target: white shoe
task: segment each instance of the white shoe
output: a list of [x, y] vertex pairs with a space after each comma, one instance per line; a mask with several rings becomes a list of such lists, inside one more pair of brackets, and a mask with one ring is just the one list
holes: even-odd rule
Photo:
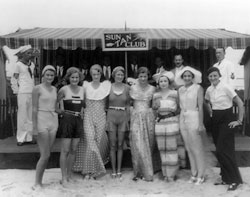
[[205, 182], [205, 178], [203, 177], [199, 178], [197, 178], [197, 182], [196, 180], [195, 185], [200, 185]]
[[188, 183], [191, 183], [189, 184], [194, 183], [197, 181], [197, 177], [193, 176], [192, 175], [188, 181]]

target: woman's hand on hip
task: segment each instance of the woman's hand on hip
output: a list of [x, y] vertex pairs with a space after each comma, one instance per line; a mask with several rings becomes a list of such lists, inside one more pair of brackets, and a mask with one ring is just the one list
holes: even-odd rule
[[229, 128], [235, 128], [237, 126], [243, 125], [238, 121], [233, 121], [228, 124]]

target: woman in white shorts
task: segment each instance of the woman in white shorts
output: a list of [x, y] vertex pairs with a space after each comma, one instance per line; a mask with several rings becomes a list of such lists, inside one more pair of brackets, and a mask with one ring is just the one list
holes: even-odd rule
[[37, 140], [40, 152], [40, 157], [38, 162], [36, 166], [36, 173], [35, 184], [32, 189], [41, 188], [42, 186], [42, 181], [43, 175], [47, 165], [50, 155], [51, 150], [55, 139], [58, 127], [58, 116], [56, 112], [57, 91], [55, 87], [51, 85], [54, 79], [56, 72], [54, 66], [48, 65], [43, 68], [42, 74], [43, 78], [42, 83], [34, 87], [32, 94], [32, 111], [33, 131], [33, 135], [37, 135]]

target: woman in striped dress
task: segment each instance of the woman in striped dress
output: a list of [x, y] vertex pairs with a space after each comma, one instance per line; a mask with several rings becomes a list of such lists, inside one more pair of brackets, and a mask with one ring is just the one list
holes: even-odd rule
[[154, 77], [159, 85], [159, 91], [154, 94], [153, 99], [153, 107], [156, 111], [157, 115], [155, 126], [155, 134], [158, 147], [159, 151], [160, 151], [162, 171], [165, 181], [170, 182], [175, 180], [179, 167], [179, 162], [178, 145], [181, 138], [179, 128], [179, 119], [177, 114], [178, 110], [178, 98], [177, 91], [169, 89], [170, 83], [174, 81], [174, 76], [172, 72], [164, 71], [164, 72], [154, 76]]
[[107, 160], [109, 153], [109, 148], [108, 139], [107, 135], [105, 131], [106, 119], [106, 114], [105, 109], [106, 99], [110, 92], [111, 84], [109, 81], [100, 82], [101, 77], [102, 73], [102, 69], [100, 65], [96, 64], [90, 67], [90, 73], [92, 78], [91, 82], [84, 81], [83, 85], [85, 94], [86, 107], [84, 113], [84, 130], [81, 137], [76, 155], [76, 160], [74, 165], [73, 170], [77, 172], [81, 172], [85, 177], [87, 179], [94, 179], [100, 175], [106, 173], [106, 170], [104, 165]]

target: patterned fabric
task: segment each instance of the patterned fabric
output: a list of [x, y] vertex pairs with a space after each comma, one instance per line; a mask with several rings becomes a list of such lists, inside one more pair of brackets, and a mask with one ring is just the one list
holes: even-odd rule
[[154, 90], [153, 86], [151, 86], [145, 91], [142, 90], [136, 85], [132, 87], [130, 94], [134, 100], [133, 104], [134, 108], [131, 112], [130, 135], [130, 142], [132, 158], [133, 168], [135, 176], [142, 175], [145, 179], [149, 181], [153, 180], [153, 171], [154, 173], [153, 165], [153, 161], [152, 157], [155, 146], [154, 129], [154, 116], [153, 111], [150, 107], [150, 102], [151, 102]]
[[106, 114], [104, 110], [105, 103], [105, 99], [101, 100], [92, 100], [86, 99], [86, 106], [84, 118], [84, 131], [81, 136], [80, 140], [76, 154], [76, 160], [72, 170], [79, 172], [83, 174], [90, 174], [94, 177], [106, 172], [104, 164], [108, 161], [109, 148], [107, 135], [105, 131], [106, 118]]
[[[185, 160], [185, 151], [182, 140], [180, 135], [179, 124], [179, 116], [173, 116], [171, 117], [163, 118], [156, 122], [155, 127], [155, 131], [156, 139], [161, 158], [162, 164], [162, 172], [164, 177], [170, 177], [174, 178], [176, 175], [180, 164], [183, 168], [185, 164], [184, 162]], [[168, 113], [176, 112], [177, 108], [177, 91], [172, 90], [170, 94], [165, 98], [160, 97], [160, 106], [157, 112], [161, 115], [164, 115]]]
[[[59, 46], [65, 49], [75, 50], [79, 47], [85, 50], [94, 50], [98, 47], [102, 47], [102, 40], [103, 32], [115, 32], [124, 31], [124, 29], [114, 28], [48, 28], [35, 28], [33, 29], [24, 29], [12, 34], [5, 35], [0, 37], [0, 46], [6, 45], [11, 48], [17, 48], [23, 45], [29, 44], [36, 49], [44, 48], [42, 49], [52, 49], [56, 50]], [[217, 48], [230, 46], [235, 49], [244, 49], [250, 45], [250, 36], [248, 35], [235, 32], [227, 31], [223, 29], [142, 29], [134, 28], [130, 31], [146, 31], [149, 41], [149, 49], [156, 47], [160, 50], [166, 50], [174, 47], [178, 49], [186, 49], [190, 47], [203, 50], [212, 47]]]

